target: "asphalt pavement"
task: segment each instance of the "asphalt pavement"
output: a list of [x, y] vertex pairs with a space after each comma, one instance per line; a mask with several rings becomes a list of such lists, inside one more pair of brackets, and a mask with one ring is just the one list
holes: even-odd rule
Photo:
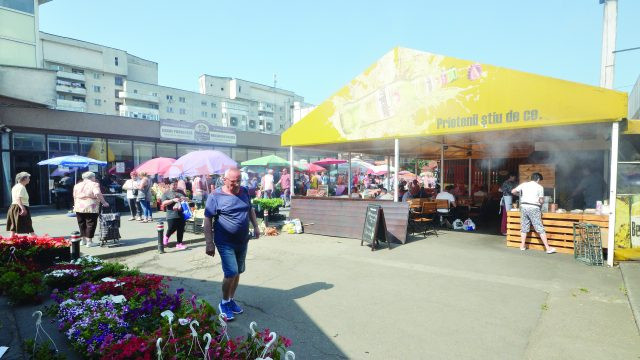
[[[292, 339], [297, 358], [340, 359], [397, 359], [401, 358], [466, 359], [640, 359], [640, 336], [634, 314], [638, 310], [640, 289], [640, 264], [626, 263], [619, 267], [591, 267], [575, 261], [571, 255], [551, 254], [507, 248], [502, 237], [472, 233], [441, 231], [438, 237], [416, 238], [406, 244], [371, 252], [357, 240], [304, 234], [296, 235], [283, 234], [251, 241], [247, 258], [247, 270], [242, 276], [236, 298], [246, 311], [230, 324], [231, 336], [245, 335], [251, 321]], [[123, 246], [105, 249], [96, 248], [82, 249], [89, 253], [107, 255], [144, 271], [170, 276], [172, 287], [182, 287], [214, 304], [219, 301], [222, 275], [218, 257], [207, 257], [198, 235], [190, 236], [193, 242], [185, 252], [169, 248], [166, 254], [141, 250], [137, 253], [131, 250], [155, 245], [155, 225], [123, 222]], [[63, 236], [74, 230], [75, 218], [63, 219], [64, 214], [46, 212], [33, 215], [36, 232]], [[0, 313], [11, 312], [16, 321], [1, 319], [8, 329], [14, 328], [24, 337], [33, 337], [33, 321], [27, 318], [35, 308], [10, 309], [0, 301]], [[57, 333], [57, 341], [64, 342]]]

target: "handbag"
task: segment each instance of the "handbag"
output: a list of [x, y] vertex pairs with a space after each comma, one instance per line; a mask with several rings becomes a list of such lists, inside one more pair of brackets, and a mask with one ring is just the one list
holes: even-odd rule
[[181, 201], [182, 215], [185, 221], [193, 217], [193, 215], [190, 208], [188, 203], [185, 201], [183, 201], [182, 203]]
[[139, 195], [138, 194], [138, 189], [133, 189], [132, 191], [132, 195], [135, 196]]

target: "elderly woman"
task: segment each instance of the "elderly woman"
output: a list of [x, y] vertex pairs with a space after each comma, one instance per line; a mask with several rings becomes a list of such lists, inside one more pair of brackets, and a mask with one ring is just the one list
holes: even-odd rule
[[35, 235], [32, 225], [32, 221], [29, 210], [29, 197], [26, 186], [30, 181], [30, 174], [26, 172], [21, 172], [16, 175], [15, 181], [16, 183], [11, 190], [12, 198], [12, 202], [7, 215], [7, 219], [6, 230], [10, 232], [10, 236], [14, 237], [16, 233], [21, 234], [27, 233], [33, 236]]
[[108, 207], [109, 205], [104, 198], [100, 190], [100, 187], [93, 172], [88, 171], [82, 174], [83, 181], [75, 185], [73, 190], [74, 204], [74, 209], [83, 243], [88, 247], [94, 246], [93, 239], [96, 228], [100, 202], [104, 207]]

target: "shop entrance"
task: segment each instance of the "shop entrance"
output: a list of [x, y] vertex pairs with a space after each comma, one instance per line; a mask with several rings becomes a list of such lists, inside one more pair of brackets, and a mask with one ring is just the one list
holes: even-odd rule
[[[42, 205], [47, 203], [48, 195], [48, 178], [47, 167], [37, 165], [38, 162], [47, 159], [46, 152], [42, 151], [14, 151], [14, 174], [25, 171], [31, 174], [31, 181], [27, 186], [27, 190], [29, 194], [29, 198], [30, 206], [37, 205]], [[12, 178], [12, 182], [16, 181]]]

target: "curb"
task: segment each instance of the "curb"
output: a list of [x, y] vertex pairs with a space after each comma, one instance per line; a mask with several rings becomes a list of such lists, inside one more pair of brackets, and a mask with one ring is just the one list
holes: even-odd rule
[[620, 263], [620, 268], [629, 303], [633, 314], [638, 331], [640, 334], [640, 263], [628, 262], [630, 263]]
[[[154, 251], [157, 250], [157, 242], [154, 242], [150, 245], [145, 245], [137, 248], [120, 251], [116, 251], [104, 254], [92, 255], [93, 256], [104, 260], [109, 259], [124, 257], [138, 254], [150, 251]], [[193, 244], [203, 242], [205, 241], [204, 237], [195, 239], [185, 240], [184, 239], [183, 243], [188, 244]], [[88, 255], [81, 252], [81, 256]]]

